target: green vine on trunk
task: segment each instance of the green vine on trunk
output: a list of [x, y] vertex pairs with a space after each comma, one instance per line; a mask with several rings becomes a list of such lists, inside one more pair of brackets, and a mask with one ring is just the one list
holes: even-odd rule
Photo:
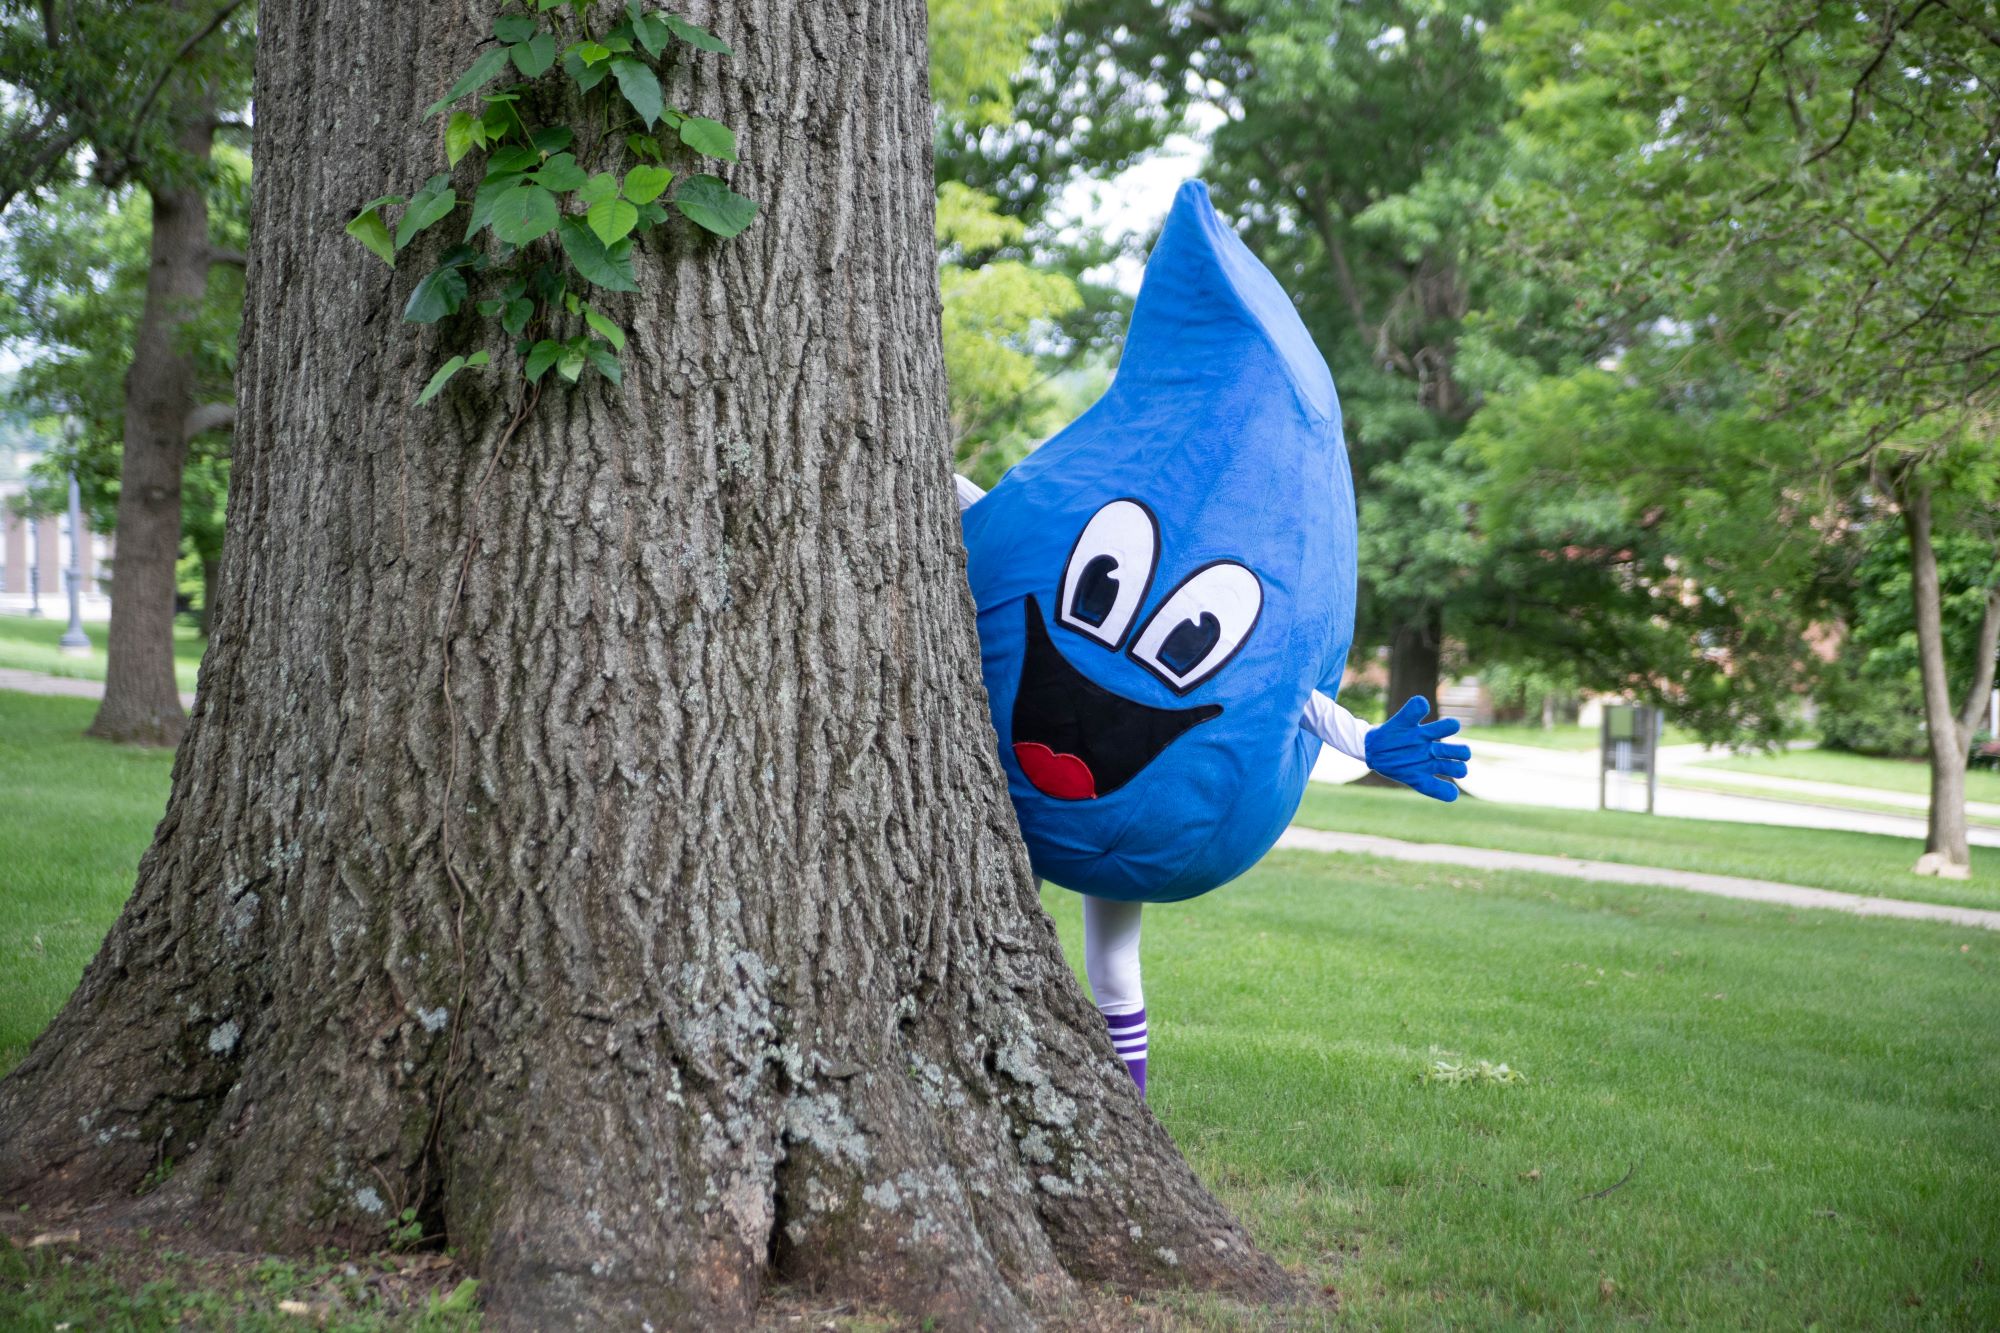
[[[428, 325], [460, 311], [479, 281], [487, 294], [475, 306], [513, 339], [525, 379], [537, 385], [550, 370], [574, 384], [588, 367], [619, 384], [626, 331], [589, 300], [594, 291], [637, 292], [631, 252], [638, 237], [670, 220], [669, 206], [697, 227], [731, 238], [750, 224], [758, 206], [712, 174], [678, 172], [668, 163], [689, 158], [737, 162], [735, 133], [722, 123], [666, 105], [657, 70], [681, 48], [727, 56], [734, 51], [711, 32], [672, 13], [627, 0], [623, 21], [599, 34], [589, 24], [593, 0], [524, 0], [495, 19], [493, 42], [425, 115], [432, 117], [477, 94], [481, 111], [453, 110], [443, 132], [448, 168], [482, 154], [484, 172], [471, 200], [459, 200], [448, 171], [431, 176], [412, 196], [387, 195], [364, 205], [345, 231], [391, 266], [414, 238], [466, 207], [466, 235], [413, 287], [403, 319]], [[584, 125], [530, 125], [528, 107], [539, 84], [567, 77], [583, 95]], [[480, 350], [450, 357], [428, 380], [416, 403], [428, 403], [461, 371], [491, 365], [491, 353]], [[487, 89], [511, 69], [520, 79]], [[383, 210], [401, 207], [393, 229]]]
[[[692, 224], [726, 238], [736, 236], [752, 222], [758, 206], [709, 173], [676, 173], [673, 163], [705, 158], [736, 163], [736, 134], [722, 123], [666, 106], [658, 71], [671, 51], [734, 55], [723, 39], [672, 13], [627, 0], [620, 23], [598, 34], [589, 21], [594, 0], [517, 0], [494, 21], [493, 42], [425, 114], [433, 118], [476, 94], [481, 111], [453, 110], [442, 132], [448, 166], [409, 197], [385, 196], [364, 205], [345, 230], [389, 266], [418, 236], [466, 207], [465, 236], [412, 288], [404, 320], [432, 324], [462, 310], [476, 281], [486, 289], [474, 307], [512, 338], [526, 384], [471, 494], [468, 529], [457, 577], [440, 632], [440, 691], [452, 744], [438, 810], [440, 859], [454, 895], [452, 930], [458, 985], [449, 1013], [443, 1069], [426, 1130], [415, 1198], [429, 1200], [448, 1101], [467, 1059], [463, 1036], [469, 981], [465, 949], [467, 912], [478, 904], [457, 862], [454, 815], [462, 721], [452, 690], [452, 638], [479, 542], [477, 509], [503, 451], [539, 403], [550, 371], [573, 384], [590, 368], [619, 385], [626, 331], [589, 300], [593, 291], [636, 292], [633, 247], [642, 234], [671, 220], [669, 205]], [[493, 354], [484, 348], [451, 356], [432, 374], [415, 403], [428, 404], [460, 371], [491, 366]], [[532, 106], [559, 100], [563, 77], [582, 94], [578, 124], [530, 124]], [[473, 154], [484, 171], [470, 201], [459, 200], [450, 173]], [[510, 68], [520, 79], [491, 88]], [[393, 229], [383, 210], [400, 207]]]

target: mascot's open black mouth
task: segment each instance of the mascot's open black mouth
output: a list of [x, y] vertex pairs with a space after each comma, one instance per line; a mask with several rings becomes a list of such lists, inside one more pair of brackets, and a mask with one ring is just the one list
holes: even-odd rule
[[1025, 598], [1027, 625], [1023, 665], [1011, 723], [1014, 755], [1031, 784], [1044, 795], [1067, 800], [1085, 800], [1107, 795], [1125, 785], [1183, 733], [1222, 714], [1222, 707], [1214, 704], [1182, 709], [1163, 709], [1128, 700], [1096, 684], [1070, 665], [1052, 640], [1034, 597]]

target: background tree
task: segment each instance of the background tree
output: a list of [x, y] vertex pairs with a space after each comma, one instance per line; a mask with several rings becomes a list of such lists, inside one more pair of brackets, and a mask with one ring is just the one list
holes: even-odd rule
[[[912, 0], [842, 10], [758, 0], [703, 11], [734, 56], [683, 33], [664, 58], [661, 100], [739, 129], [744, 151], [729, 180], [765, 205], [754, 226], [726, 244], [684, 227], [649, 229], [627, 254], [637, 287], [598, 315], [632, 330], [623, 376], [518, 378], [515, 350], [411, 408], [439, 361], [494, 336], [468, 315], [408, 330], [394, 315], [450, 261], [457, 223], [415, 233], [393, 273], [336, 229], [389, 181], [422, 180], [436, 170], [440, 136], [418, 111], [482, 50], [497, 13], [364, 0], [334, 8], [268, 0], [257, 86], [260, 145], [224, 601], [168, 809], [128, 907], [67, 1008], [0, 1088], [0, 1186], [12, 1197], [126, 1199], [168, 1144], [180, 1167], [136, 1208], [284, 1247], [376, 1239], [406, 1206], [491, 1278], [489, 1313], [502, 1328], [740, 1323], [773, 1277], [979, 1327], [1022, 1324], [1029, 1300], [1060, 1298], [1074, 1278], [1276, 1291], [1283, 1277], [1199, 1185], [1133, 1091], [1038, 904], [991, 745], [951, 488], [937, 302], [922, 9]], [[567, 128], [579, 152], [616, 159], [638, 73], [593, 84], [579, 59], [485, 93], [533, 129]], [[546, 235], [521, 242], [548, 278], [525, 327], [565, 320], [577, 250]], [[458, 164], [467, 197], [485, 155]]]
[[960, 173], [971, 159], [954, 147], [973, 151], [989, 135], [1002, 142], [1023, 132], [1014, 108], [1019, 72], [1061, 7], [1060, 0], [931, 0], [932, 84], [938, 125], [938, 212], [945, 357], [950, 387], [955, 467], [988, 488], [1028, 450], [1082, 412], [1107, 382], [1102, 355], [1122, 332], [1123, 294], [1110, 286], [1084, 281], [1084, 272], [1117, 252], [1091, 233], [1073, 229], [1061, 235], [1052, 224], [1048, 198], [1002, 200]]
[[[1746, 408], [1811, 444], [1785, 455], [1781, 489], [1790, 496], [1838, 495], [1786, 506], [1773, 530], [1808, 540], [1887, 505], [1906, 527], [1912, 611], [1932, 769], [1929, 847], [1920, 868], [1967, 873], [1963, 774], [2000, 648], [2000, 561], [1986, 575], [1982, 624], [1966, 675], [1951, 673], [1935, 544], [1941, 525], [1990, 533], [2000, 481], [1995, 425], [2000, 419], [2000, 343], [1990, 336], [2000, 297], [1992, 237], [2000, 209], [2000, 124], [1990, 100], [1965, 95], [2000, 79], [2000, 12], [1990, 0], [1915, 0], [1854, 6], [1811, 0], [1766, 0], [1725, 16], [1680, 0], [1616, 9], [1554, 0], [1514, 11], [1499, 38], [1526, 109], [1521, 132], [1545, 170], [1525, 183], [1509, 212], [1526, 255], [1599, 308], [1616, 308], [1649, 334], [1688, 335], [1734, 371]], [[1763, 579], [1753, 550], [1727, 565], [1754, 586]], [[1655, 361], [1662, 389], [1681, 381], [1675, 357]]]
[[105, 697], [89, 732], [104, 739], [160, 744], [177, 742], [183, 722], [171, 645], [181, 514], [181, 476], [192, 436], [215, 424], [215, 412], [196, 395], [200, 373], [188, 330], [208, 299], [211, 269], [241, 258], [216, 246], [207, 217], [215, 135], [231, 125], [221, 113], [247, 103], [251, 22], [242, 0], [133, 6], [105, 3], [0, 5], [0, 85], [7, 86], [8, 151], [0, 156], [0, 208], [28, 192], [73, 180], [86, 162], [93, 180], [111, 190], [132, 182], [149, 197], [151, 226], [146, 288], [126, 376]]
[[[123, 448], [124, 380], [143, 313], [150, 260], [150, 203], [143, 191], [71, 183], [10, 214], [1, 261], [9, 279], [0, 298], [0, 338], [25, 359], [4, 397], [40, 422], [44, 455], [31, 471], [29, 501], [45, 512], [59, 512], [67, 502], [67, 475], [75, 469], [92, 530], [114, 531]], [[228, 432], [242, 303], [241, 268], [225, 264], [212, 271], [203, 304], [178, 334], [194, 365], [196, 399], [208, 408], [201, 420], [216, 423], [192, 434], [183, 479], [181, 530], [193, 577], [190, 592], [204, 630], [217, 592], [228, 462]], [[234, 250], [246, 242], [250, 168], [248, 156], [227, 144], [218, 148], [210, 184], [210, 210], [218, 245]]]

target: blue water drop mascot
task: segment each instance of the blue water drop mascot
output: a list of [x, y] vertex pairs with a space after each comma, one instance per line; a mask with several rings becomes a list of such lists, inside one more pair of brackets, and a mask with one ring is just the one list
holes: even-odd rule
[[1438, 800], [1453, 800], [1470, 750], [1444, 741], [1457, 722], [1423, 723], [1430, 705], [1414, 698], [1386, 724], [1370, 728], [1335, 702], [1352, 636], [1356, 594], [1356, 510], [1333, 378], [1280, 284], [1215, 213], [1201, 182], [1183, 184], [1147, 266], [1115, 381], [1098, 403], [1010, 471], [988, 494], [958, 479], [986, 685], [1013, 802], [1036, 875], [1084, 895], [1086, 973], [1117, 1050], [1144, 1095], [1147, 1029], [1138, 955], [1141, 905], [1200, 896], [1244, 872], [1274, 844], [1296, 810], [1323, 742]]

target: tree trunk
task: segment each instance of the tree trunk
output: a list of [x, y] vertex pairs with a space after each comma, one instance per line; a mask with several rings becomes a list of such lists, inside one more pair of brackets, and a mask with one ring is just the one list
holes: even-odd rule
[[419, 112], [470, 61], [498, 6], [265, 0], [257, 68], [259, 154], [223, 603], [168, 809], [128, 907], [69, 1005], [0, 1090], [0, 1188], [18, 1197], [128, 1193], [165, 1152], [182, 1165], [142, 1206], [280, 1247], [373, 1242], [406, 1206], [480, 1268], [497, 1328], [710, 1326], [743, 1319], [773, 1278], [967, 1325], [1016, 1325], [1075, 1278], [1279, 1292], [1285, 1279], [1197, 1182], [1132, 1088], [1037, 902], [988, 725], [949, 472], [936, 282], [922, 0], [824, 6], [760, 0], [694, 8], [738, 53], [673, 66], [669, 102], [737, 126], [745, 149], [731, 183], [764, 203], [754, 227], [732, 242], [662, 230], [640, 246], [641, 296], [612, 299], [632, 333], [624, 386], [548, 383], [516, 434], [505, 433], [522, 394], [511, 353], [414, 410], [431, 368], [468, 345], [468, 325], [397, 322], [430, 238], [391, 274], [339, 231], [358, 203], [437, 169], [437, 130]]
[[220, 553], [204, 550], [199, 553], [202, 567], [202, 596], [198, 617], [200, 634], [205, 638], [211, 633], [217, 599], [220, 595], [221, 579]]
[[1931, 784], [1926, 851], [1916, 866], [1917, 872], [1964, 879], [1970, 868], [1966, 799], [1969, 731], [1962, 728], [1949, 689], [1939, 575], [1932, 540], [1932, 501], [1928, 484], [1913, 481], [1904, 487], [1902, 510], [1910, 545], [1913, 607], [1930, 754]]
[[1441, 672], [1442, 616], [1439, 607], [1416, 608], [1397, 625], [1391, 636], [1388, 696], [1385, 716], [1391, 716], [1411, 697], [1422, 696], [1432, 703], [1435, 716]]
[[[182, 473], [187, 456], [186, 424], [194, 402], [196, 366], [182, 343], [182, 328], [197, 316], [205, 296], [210, 257], [207, 201], [202, 180], [183, 172], [173, 179], [148, 182], [152, 216], [151, 257], [146, 294], [125, 384], [123, 455], [116, 521], [104, 697], [87, 734], [111, 741], [169, 746], [179, 743], [185, 723], [173, 655], [176, 572], [181, 535]], [[179, 146], [191, 162], [206, 162], [211, 147], [210, 104], [200, 99], [183, 114]]]

